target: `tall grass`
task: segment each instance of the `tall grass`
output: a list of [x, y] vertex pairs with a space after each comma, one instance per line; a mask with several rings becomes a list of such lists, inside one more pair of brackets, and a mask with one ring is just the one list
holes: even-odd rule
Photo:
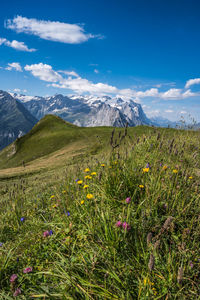
[[[96, 160], [90, 158], [76, 165], [64, 175], [59, 183], [48, 187], [41, 193], [39, 187], [29, 193], [25, 191], [26, 182], [20, 182], [2, 205], [0, 224], [0, 295], [2, 299], [13, 299], [17, 289], [21, 290], [20, 299], [186, 299], [199, 299], [200, 268], [199, 239], [200, 226], [199, 183], [199, 134], [195, 133], [169, 130], [140, 133], [139, 138], [131, 135], [129, 130], [125, 129], [124, 135], [112, 132], [110, 143], [111, 154], [106, 160], [101, 153]], [[10, 279], [14, 273], [18, 278], [11, 284]], [[31, 273], [22, 273], [28, 267], [32, 268]]]

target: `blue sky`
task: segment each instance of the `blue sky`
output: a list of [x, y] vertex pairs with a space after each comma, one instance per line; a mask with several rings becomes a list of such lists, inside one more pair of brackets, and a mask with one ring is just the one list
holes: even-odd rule
[[49, 0], [9, 1], [2, 0], [0, 15], [0, 90], [15, 91], [29, 95], [52, 95], [56, 93], [73, 94], [118, 95], [125, 98], [132, 97], [135, 101], [140, 102], [148, 116], [162, 116], [172, 120], [180, 119], [181, 115], [187, 120], [189, 114], [200, 122], [200, 17], [199, 19], [200, 4], [199, 0], [168, 0], [164, 1], [156, 0], [122, 0], [96, 1], [92, 0], [54, 1]]

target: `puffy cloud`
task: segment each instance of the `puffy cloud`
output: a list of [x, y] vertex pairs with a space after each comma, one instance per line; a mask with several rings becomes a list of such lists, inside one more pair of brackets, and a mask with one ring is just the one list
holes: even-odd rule
[[34, 48], [30, 49], [27, 46], [27, 45], [24, 44], [24, 42], [20, 42], [16, 40], [11, 41], [11, 42], [4, 38], [0, 38], [0, 46], [3, 45], [5, 45], [14, 49], [21, 51], [29, 52], [33, 52], [37, 50], [36, 49], [32, 49]]
[[85, 42], [91, 38], [101, 37], [90, 34], [85, 33], [84, 29], [81, 25], [58, 22], [39, 20], [33, 18], [29, 19], [21, 16], [16, 16], [13, 20], [9, 19], [5, 22], [5, 27], [14, 30], [19, 33], [22, 32], [33, 35], [38, 36], [43, 39], [48, 40], [65, 43], [73, 44], [77, 44]]
[[22, 68], [20, 64], [18, 62], [14, 62], [12, 63], [8, 63], [8, 65], [5, 69], [10, 71], [13, 70], [17, 71], [22, 72]]
[[179, 100], [195, 96], [199, 95], [198, 93], [194, 93], [189, 89], [184, 92], [183, 93], [182, 89], [177, 89], [173, 88], [166, 91], [167, 92], [160, 93], [160, 97], [163, 99], [168, 100]]
[[94, 73], [98, 74], [99, 72], [99, 70], [98, 69], [94, 69]]
[[191, 86], [195, 84], [200, 84], [200, 78], [194, 78], [196, 79], [191, 79], [186, 82], [185, 88], [189, 88]]
[[42, 80], [48, 82], [57, 82], [62, 81], [63, 78], [62, 77], [59, 73], [53, 70], [51, 66], [46, 64], [40, 63], [38, 64], [27, 65], [23, 68], [27, 71], [30, 71], [34, 77], [37, 77]]
[[[115, 93], [118, 91], [116, 87], [111, 86], [107, 84], [100, 83], [96, 83], [96, 84], [86, 79], [82, 78], [76, 74], [74, 71], [73, 76], [74, 74], [73, 78], [70, 76], [67, 78], [62, 77], [58, 72], [54, 71], [50, 65], [39, 63], [40, 64], [26, 65], [24, 69], [31, 72], [33, 76], [37, 77], [42, 80], [47, 82], [51, 82], [51, 84], [53, 87], [73, 90], [74, 92], [81, 93], [89, 93], [100, 94]], [[67, 75], [72, 75], [71, 71], [70, 74]], [[65, 73], [66, 75], [66, 70]]]

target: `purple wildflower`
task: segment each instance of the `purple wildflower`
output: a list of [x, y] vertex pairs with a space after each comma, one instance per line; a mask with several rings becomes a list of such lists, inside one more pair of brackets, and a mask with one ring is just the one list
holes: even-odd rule
[[23, 272], [24, 273], [28, 273], [32, 272], [32, 267], [28, 267], [24, 269]]
[[123, 229], [129, 231], [131, 228], [131, 226], [126, 222], [125, 221], [122, 225]]
[[70, 212], [68, 211], [66, 212], [65, 208], [64, 211], [65, 215], [70, 216]]
[[13, 296], [16, 297], [21, 294], [21, 289], [19, 288], [17, 288], [14, 293]]
[[23, 217], [19, 220], [22, 222], [26, 221], [25, 220], [25, 218]]
[[126, 200], [126, 202], [127, 204], [131, 202], [131, 197], [127, 197]]
[[4, 246], [3, 245], [2, 241], [1, 243], [0, 241], [0, 247]]
[[117, 227], [121, 227], [122, 226], [122, 222], [120, 221], [116, 221], [118, 222], [114, 225]]
[[194, 265], [191, 260], [189, 263], [189, 265], [191, 268], [191, 270], [194, 266]]
[[75, 181], [76, 182], [78, 182], [79, 181], [78, 177]]
[[16, 274], [12, 274], [10, 278], [10, 282], [12, 282], [12, 283], [16, 281], [14, 280], [16, 280], [18, 276]]
[[50, 236], [54, 233], [53, 232], [51, 229], [49, 232], [49, 236]]
[[149, 168], [150, 166], [149, 162], [148, 164], [147, 162], [146, 168]]

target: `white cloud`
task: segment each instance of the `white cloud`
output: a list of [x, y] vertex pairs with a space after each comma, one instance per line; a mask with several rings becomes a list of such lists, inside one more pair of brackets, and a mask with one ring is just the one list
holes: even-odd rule
[[20, 92], [26, 93], [28, 91], [26, 89], [22, 90], [18, 88], [15, 88], [13, 91], [16, 93], [22, 93]]
[[164, 111], [167, 113], [173, 113], [174, 111], [169, 109]]
[[21, 91], [21, 89], [17, 88], [16, 87], [13, 91], [16, 93], [22, 92]]
[[5, 45], [14, 49], [21, 51], [29, 52], [33, 52], [37, 50], [35, 49], [30, 49], [27, 47], [28, 46], [23, 43], [25, 42], [20, 42], [16, 40], [11, 41], [11, 42], [4, 38], [0, 38], [0, 46], [3, 45]]
[[186, 82], [185, 88], [189, 88], [191, 86], [195, 84], [200, 84], [200, 78], [194, 78], [196, 79], [191, 79]]
[[95, 69], [94, 68], [94, 73], [98, 74], [99, 72], [99, 70]]
[[180, 114], [187, 114], [187, 112], [185, 111], [181, 111]]
[[96, 83], [96, 84], [86, 79], [82, 78], [75, 73], [78, 77], [73, 78], [70, 76], [67, 78], [62, 77], [58, 72], [54, 71], [50, 65], [49, 65], [41, 63], [37, 64], [31, 65], [26, 65], [24, 69], [31, 72], [33, 76], [37, 77], [42, 80], [47, 82], [51, 82], [51, 86], [58, 88], [68, 89], [72, 90], [77, 93], [89, 93], [100, 94], [115, 93], [119, 90], [115, 87], [111, 86], [107, 84], [100, 83]]
[[34, 77], [37, 77], [42, 80], [48, 82], [58, 82], [62, 81], [63, 77], [57, 72], [54, 71], [51, 66], [46, 64], [40, 63], [39, 64], [27, 65], [23, 68], [27, 71], [30, 71]]
[[182, 92], [182, 89], [178, 89], [172, 88], [166, 91], [167, 92], [160, 93], [160, 97], [163, 99], [168, 100], [180, 100], [191, 97], [200, 95], [198, 93], [194, 93], [189, 89], [184, 92]]
[[90, 34], [85, 33], [83, 26], [77, 24], [73, 24], [51, 21], [38, 20], [33, 18], [29, 19], [21, 16], [16, 16], [13, 20], [9, 19], [5, 22], [5, 27], [14, 30], [19, 33], [21, 32], [38, 36], [43, 39], [48, 40], [65, 43], [73, 44], [77, 44], [82, 43], [88, 41], [90, 38], [101, 37]]
[[14, 62], [12, 63], [8, 63], [8, 65], [5, 69], [10, 71], [13, 70], [17, 71], [22, 72], [22, 68], [20, 64], [18, 62]]

